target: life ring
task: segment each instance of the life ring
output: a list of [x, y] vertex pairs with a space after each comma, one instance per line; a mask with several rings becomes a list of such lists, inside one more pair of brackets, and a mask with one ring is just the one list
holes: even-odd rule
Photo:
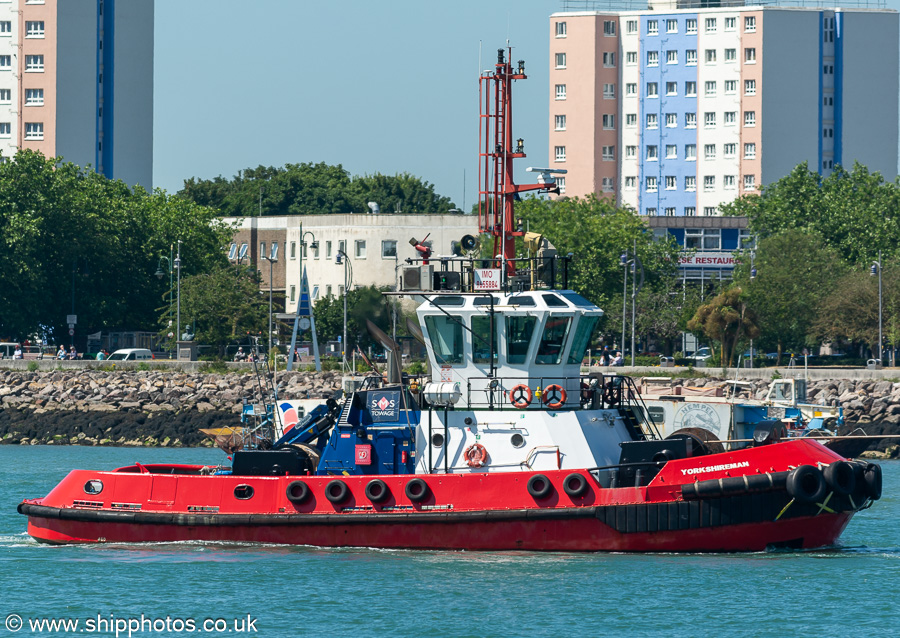
[[793, 470], [788, 476], [786, 487], [790, 496], [800, 503], [813, 503], [820, 502], [825, 495], [827, 487], [821, 471], [816, 467], [809, 465], [801, 465]]
[[367, 485], [365, 489], [365, 495], [372, 503], [379, 503], [387, 499], [390, 495], [390, 491], [386, 483], [379, 479], [372, 479]]
[[325, 496], [331, 503], [336, 504], [343, 502], [349, 496], [350, 490], [346, 483], [340, 480], [332, 480], [327, 485], [325, 491]]
[[567, 395], [566, 390], [560, 385], [556, 384], [552, 384], [545, 387], [542, 397], [542, 401], [551, 409], [559, 409], [566, 403]]
[[483, 466], [487, 460], [488, 454], [484, 446], [478, 443], [475, 443], [467, 448], [464, 453], [464, 457], [466, 460], [468, 466], [474, 468], [479, 468]]
[[509, 394], [509, 397], [512, 405], [518, 409], [525, 409], [532, 403], [533, 395], [531, 388], [524, 384], [519, 384], [512, 388]]
[[527, 491], [534, 499], [543, 499], [549, 495], [553, 488], [552, 484], [546, 476], [542, 474], [535, 474], [527, 481]]
[[293, 481], [286, 487], [286, 496], [289, 501], [296, 504], [300, 504], [307, 500], [310, 494], [310, 490], [307, 484], [301, 481]]
[[854, 469], [847, 461], [835, 461], [824, 468], [823, 474], [828, 486], [839, 496], [846, 496], [851, 494], [854, 490], [856, 486], [856, 478]]

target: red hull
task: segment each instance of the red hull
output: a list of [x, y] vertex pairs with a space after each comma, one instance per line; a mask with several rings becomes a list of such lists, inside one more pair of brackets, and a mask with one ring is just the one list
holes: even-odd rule
[[[793, 505], [784, 490], [690, 501], [683, 499], [681, 487], [694, 481], [782, 472], [802, 464], [828, 464], [841, 458], [816, 443], [802, 440], [717, 455], [670, 461], [647, 487], [604, 488], [585, 470], [576, 471], [587, 479], [587, 490], [579, 497], [568, 496], [562, 485], [572, 471], [543, 472], [553, 487], [545, 498], [534, 498], [525, 487], [535, 472], [477, 473], [447, 475], [306, 477], [208, 476], [181, 473], [196, 470], [189, 466], [137, 466], [113, 472], [73, 471], [45, 498], [22, 503], [19, 510], [29, 517], [28, 534], [48, 543], [99, 542], [167, 542], [190, 541], [263, 543], [340, 547], [347, 546], [428, 549], [658, 552], [760, 551], [772, 546], [809, 548], [834, 544], [862, 501], [851, 506], [831, 504], [832, 513], [813, 504]], [[366, 485], [376, 477], [384, 481], [390, 493], [382, 503], [374, 503], [365, 496]], [[350, 490], [346, 499], [335, 505], [324, 496], [329, 481], [342, 480]], [[428, 482], [428, 496], [417, 503], [407, 498], [404, 487], [415, 478]], [[311, 495], [300, 504], [289, 501], [286, 488], [297, 479], [309, 485]], [[248, 499], [235, 498], [238, 486], [251, 486], [254, 494]], [[102, 482], [99, 494], [86, 493], [87, 482]]]

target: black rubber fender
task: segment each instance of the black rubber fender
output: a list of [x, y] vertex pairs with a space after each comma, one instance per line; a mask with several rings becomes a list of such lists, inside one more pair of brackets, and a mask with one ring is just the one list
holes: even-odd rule
[[873, 500], [880, 500], [882, 493], [882, 486], [883, 480], [881, 467], [877, 464], [869, 463], [864, 470], [864, 479], [866, 491], [866, 495]]
[[350, 489], [344, 481], [335, 479], [326, 484], [325, 493], [326, 498], [333, 504], [338, 504], [346, 500], [350, 494]]
[[427, 483], [423, 479], [415, 478], [406, 483], [405, 489], [405, 493], [411, 502], [420, 502], [426, 499], [430, 492], [430, 489]]
[[309, 486], [304, 481], [292, 481], [286, 488], [286, 497], [291, 503], [300, 504], [308, 500], [311, 493]]
[[583, 475], [579, 473], [573, 473], [566, 476], [563, 483], [563, 487], [566, 494], [573, 498], [581, 497], [587, 490], [588, 486], [587, 481]]
[[827, 484], [834, 492], [837, 496], [846, 496], [852, 494], [856, 486], [856, 478], [854, 468], [847, 461], [835, 461], [825, 467], [823, 473]]
[[810, 465], [801, 465], [793, 470], [788, 476], [786, 487], [788, 492], [792, 498], [801, 503], [812, 503], [821, 502], [826, 493], [827, 487], [824, 477], [818, 468]]
[[390, 491], [386, 483], [380, 479], [373, 479], [366, 485], [365, 492], [366, 497], [373, 503], [380, 503], [386, 500], [390, 495]]
[[527, 486], [527, 491], [532, 497], [539, 500], [548, 497], [553, 490], [553, 486], [549, 479], [544, 474], [535, 474], [528, 479]]

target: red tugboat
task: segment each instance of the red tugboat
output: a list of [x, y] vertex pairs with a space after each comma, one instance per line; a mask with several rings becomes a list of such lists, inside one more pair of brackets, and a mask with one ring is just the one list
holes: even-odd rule
[[372, 378], [355, 391], [315, 409], [300, 422], [284, 424], [290, 401], [249, 411], [260, 416], [246, 422], [230, 466], [138, 464], [109, 471], [74, 470], [44, 498], [24, 500], [17, 509], [28, 518], [28, 533], [41, 542], [58, 543], [209, 541], [433, 549], [670, 552], [757, 551], [769, 548], [809, 548], [834, 544], [853, 515], [881, 497], [881, 473], [878, 465], [849, 461], [812, 440], [781, 441], [781, 426], [774, 421], [757, 424], [753, 446], [729, 451], [707, 433], [684, 429], [661, 439], [632, 381], [626, 377], [581, 373], [581, 364], [602, 310], [567, 288], [568, 257], [557, 257], [545, 244], [533, 259], [515, 259], [514, 237], [523, 235], [513, 216], [513, 202], [520, 191], [554, 189], [552, 174], [545, 170], [541, 185], [517, 186], [512, 179], [512, 159], [524, 156], [520, 141], [513, 147], [511, 129], [512, 81], [525, 78], [523, 61], [513, 68], [500, 50], [495, 70], [482, 77], [480, 230], [495, 237], [495, 259], [430, 256], [430, 263], [411, 262], [404, 270], [402, 293], [421, 299], [418, 317], [432, 372], [426, 383], [402, 377], [395, 345], [384, 335], [378, 335], [391, 351], [387, 379]]

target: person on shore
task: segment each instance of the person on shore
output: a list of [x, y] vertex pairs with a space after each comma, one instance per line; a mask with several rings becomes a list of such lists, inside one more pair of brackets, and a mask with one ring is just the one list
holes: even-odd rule
[[603, 350], [600, 356], [600, 365], [606, 367], [610, 365], [612, 360], [611, 354], [609, 350], [609, 346], [604, 346]]
[[78, 358], [77, 352], [74, 346], [75, 345], [71, 346], [70, 345], [70, 350], [68, 354], [67, 359], [72, 360], [77, 360]]
[[96, 356], [96, 360], [101, 361], [105, 359], [105, 354], [103, 350], [102, 350], [98, 352]]
[[22, 348], [19, 344], [17, 344], [14, 352], [13, 359], [22, 359], [24, 358]]
[[610, 365], [613, 366], [624, 366], [624, 359], [621, 352], [616, 351], [615, 356]]
[[235, 355], [233, 360], [236, 362], [241, 362], [246, 360], [246, 356], [244, 352], [242, 347], [239, 347], [239, 348]]
[[66, 357], [66, 352], [64, 346], [60, 345], [57, 352], [56, 356], [57, 360], [64, 360]]

